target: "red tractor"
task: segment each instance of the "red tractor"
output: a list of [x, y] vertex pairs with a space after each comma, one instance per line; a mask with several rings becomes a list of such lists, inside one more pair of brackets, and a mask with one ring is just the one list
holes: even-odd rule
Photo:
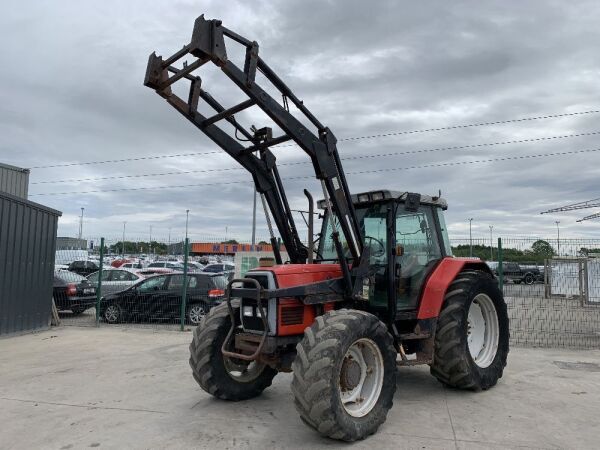
[[[144, 85], [150, 87], [250, 172], [263, 204], [274, 250], [274, 263], [266, 264], [229, 283], [226, 302], [212, 309], [196, 329], [190, 348], [190, 362], [194, 378], [205, 391], [220, 399], [236, 401], [255, 397], [270, 385], [277, 373], [293, 371], [292, 389], [301, 419], [322, 435], [351, 442], [374, 433], [385, 420], [396, 390], [396, 366], [428, 364], [432, 375], [447, 386], [478, 391], [493, 387], [502, 375], [509, 349], [509, 326], [505, 301], [490, 268], [478, 259], [452, 258], [443, 212], [448, 207], [444, 199], [407, 192], [380, 190], [351, 195], [339, 157], [335, 138], [258, 55], [258, 44], [224, 27], [219, 20], [197, 18], [190, 43], [167, 59], [150, 54]], [[309, 155], [325, 199], [318, 202], [324, 216], [317, 246], [313, 241], [313, 201], [309, 192], [309, 242], [306, 246], [299, 237], [271, 147], [290, 140]], [[226, 109], [205, 90], [195, 70], [212, 61], [245, 95], [244, 101]], [[259, 108], [276, 124], [276, 137], [271, 127], [246, 129], [234, 115], [253, 106]], [[246, 59], [241, 69], [227, 57], [226, 42], [241, 45]], [[188, 99], [180, 98], [170, 87], [177, 82], [188, 83]], [[272, 216], [289, 258], [284, 263], [271, 222]], [[189, 55], [193, 58], [178, 68], [173, 64]], [[257, 74], [269, 85], [268, 92], [257, 83]], [[275, 99], [270, 92], [279, 92], [281, 101]], [[215, 112], [209, 116], [200, 111], [208, 109]]]

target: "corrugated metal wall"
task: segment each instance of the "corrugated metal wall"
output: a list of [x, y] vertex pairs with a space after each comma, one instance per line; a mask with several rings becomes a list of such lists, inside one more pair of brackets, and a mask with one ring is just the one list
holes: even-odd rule
[[48, 328], [51, 311], [53, 272], [58, 218], [62, 213], [12, 195], [0, 192], [0, 335], [14, 334], [29, 331]]
[[29, 169], [24, 169], [0, 163], [0, 192], [4, 192], [25, 199], [28, 197], [29, 174], [30, 173]]

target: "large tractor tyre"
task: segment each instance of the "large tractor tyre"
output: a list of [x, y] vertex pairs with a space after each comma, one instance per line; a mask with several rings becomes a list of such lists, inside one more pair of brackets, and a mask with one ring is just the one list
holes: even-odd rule
[[[224, 357], [221, 351], [222, 346], [231, 326], [231, 322], [227, 305], [224, 303], [211, 309], [209, 313], [203, 317], [193, 334], [193, 339], [190, 345], [190, 356], [189, 363], [192, 369], [193, 376], [203, 390], [220, 399], [235, 401], [246, 400], [260, 395], [264, 389], [270, 386], [277, 371], [266, 365], [256, 362], [251, 362]], [[239, 319], [239, 302], [233, 302], [235, 317]]]
[[362, 311], [341, 309], [337, 311], [331, 311], [317, 318], [311, 327], [307, 328], [303, 339], [297, 346], [297, 355], [293, 363], [293, 379], [291, 387], [295, 400], [295, 406], [304, 422], [326, 437], [347, 441], [362, 439], [376, 432], [380, 425], [385, 422], [388, 411], [392, 407], [396, 384], [396, 353], [392, 337], [383, 323], [373, 315]]
[[447, 290], [443, 307], [439, 315], [435, 338], [434, 360], [430, 368], [431, 373], [446, 386], [477, 391], [487, 389], [495, 385], [502, 376], [509, 350], [509, 323], [506, 304], [494, 278], [487, 273], [479, 271], [465, 271], [460, 273]]

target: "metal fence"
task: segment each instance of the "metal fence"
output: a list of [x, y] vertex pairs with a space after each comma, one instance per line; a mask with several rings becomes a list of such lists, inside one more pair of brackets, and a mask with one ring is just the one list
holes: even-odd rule
[[453, 240], [452, 245], [455, 256], [469, 256], [478, 257], [486, 261], [496, 274], [501, 285], [507, 302], [510, 321], [512, 344], [532, 347], [563, 347], [585, 349], [600, 348], [600, 240], [580, 239], [502, 238], [490, 245], [490, 239], [470, 239]]
[[176, 330], [184, 330], [196, 325], [212, 307], [224, 301], [227, 282], [236, 274], [240, 275], [257, 266], [261, 257], [272, 255], [263, 241], [255, 246], [237, 244], [235, 240], [207, 240], [194, 244], [195, 255], [189, 240], [174, 242], [108, 239], [101, 238], [81, 241], [85, 248], [56, 251], [53, 300], [58, 310], [62, 325], [93, 326], [132, 326], [150, 328], [157, 327]]
[[[244, 275], [247, 270], [257, 266], [260, 257], [272, 255], [268, 248], [260, 246], [251, 249], [232, 240], [215, 240], [211, 243], [193, 244], [195, 251], [184, 241], [175, 243], [156, 241], [151, 242], [113, 239], [96, 239], [92, 250], [62, 250], [57, 252], [56, 276], [64, 279], [61, 288], [55, 286], [54, 299], [64, 325], [161, 327], [176, 330], [190, 329], [209, 309], [223, 300], [225, 285], [230, 278]], [[511, 326], [512, 345], [590, 349], [600, 347], [600, 240], [556, 240], [533, 238], [502, 238], [490, 245], [490, 239], [456, 239], [451, 242], [454, 256], [478, 257], [484, 260], [494, 272], [506, 298]], [[208, 253], [213, 247], [216, 254]], [[150, 274], [159, 276], [146, 279]]]

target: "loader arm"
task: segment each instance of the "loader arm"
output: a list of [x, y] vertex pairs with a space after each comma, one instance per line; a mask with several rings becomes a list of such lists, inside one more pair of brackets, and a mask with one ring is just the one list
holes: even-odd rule
[[[292, 140], [310, 157], [316, 176], [321, 182], [326, 200], [329, 200], [330, 212], [337, 216], [340, 230], [348, 247], [350, 258], [346, 258], [337, 231], [332, 234], [348, 290], [356, 292], [359, 284], [356, 276], [352, 290], [350, 272], [350, 261], [355, 274], [365, 272], [358, 269], [365, 264], [361, 259], [363, 248], [359, 226], [346, 179], [337, 150], [335, 136], [304, 105], [268, 65], [258, 55], [258, 44], [243, 37], [224, 27], [219, 20], [206, 20], [203, 15], [196, 19], [190, 43], [170, 57], [165, 59], [152, 53], [149, 57], [144, 85], [153, 89], [240, 164], [251, 173], [257, 190], [266, 202], [283, 241], [292, 263], [306, 263], [308, 253], [298, 234], [276, 164], [276, 159], [269, 147]], [[214, 63], [247, 96], [247, 100], [226, 109], [203, 88], [201, 78], [192, 73], [208, 62]], [[274, 138], [270, 129], [248, 131], [236, 121], [234, 115], [256, 105], [285, 133]], [[245, 46], [245, 63], [242, 69], [227, 58], [226, 39], [228, 43]], [[256, 70], [261, 72], [268, 81], [282, 96], [282, 105], [256, 83]], [[188, 99], [183, 99], [174, 93], [170, 86], [182, 79], [190, 80]], [[202, 100], [216, 112], [212, 117], [206, 117], [198, 111], [198, 103]], [[234, 137], [218, 125], [224, 120], [232, 125], [235, 132]], [[180, 69], [172, 65], [188, 55], [195, 59], [192, 63], [184, 62]], [[299, 112], [298, 118], [291, 113], [288, 105], [290, 100]], [[237, 139], [237, 132], [253, 145], [246, 146]], [[317, 131], [311, 131], [301, 120], [310, 122]], [[279, 264], [282, 259], [276, 254]]]

